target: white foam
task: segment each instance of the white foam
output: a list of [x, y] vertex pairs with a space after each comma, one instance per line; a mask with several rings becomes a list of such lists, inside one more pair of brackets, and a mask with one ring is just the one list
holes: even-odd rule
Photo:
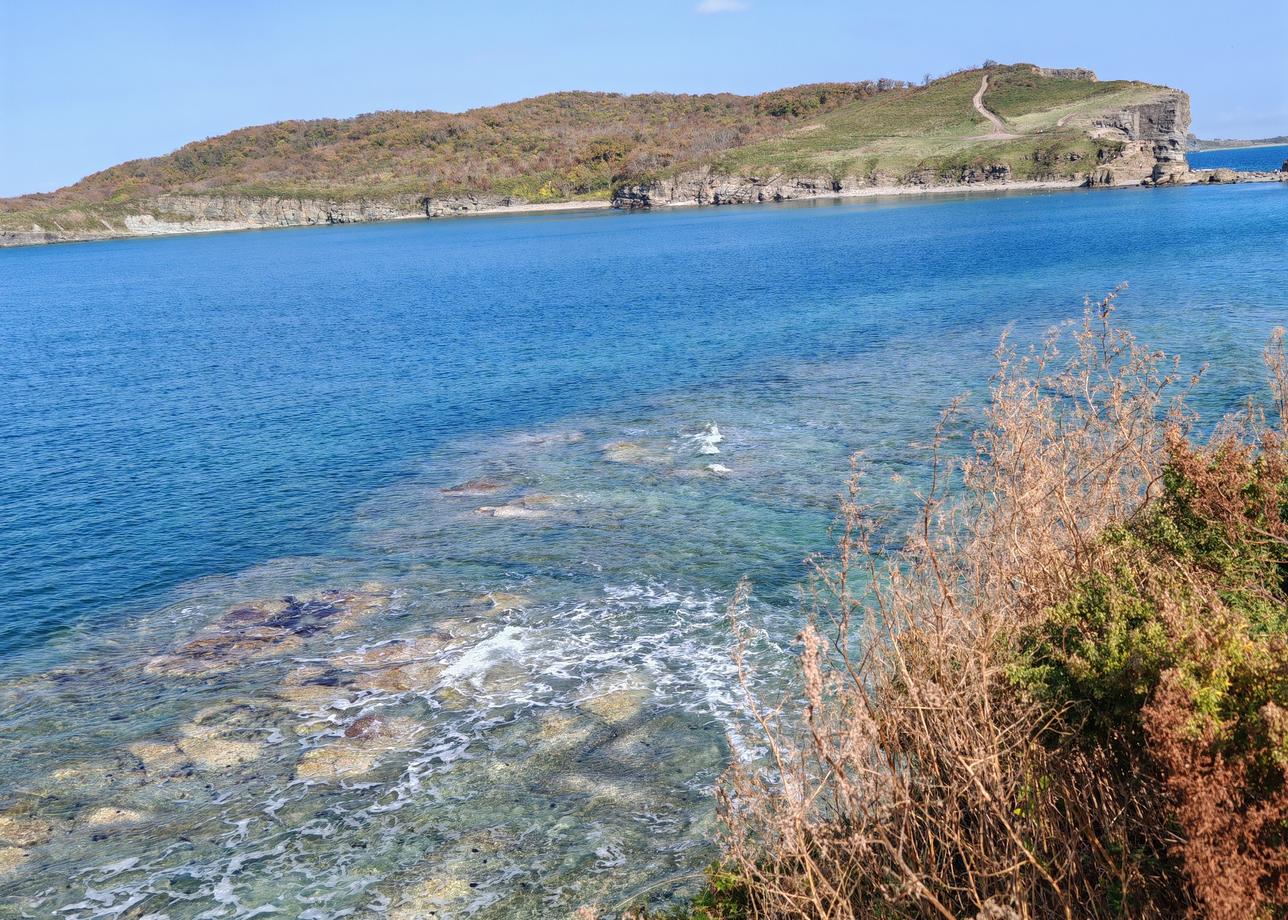
[[719, 454], [720, 450], [716, 445], [723, 442], [724, 438], [716, 424], [711, 422], [704, 431], [692, 438], [697, 445], [699, 455], [712, 455]]
[[510, 624], [494, 635], [471, 647], [443, 672], [442, 680], [452, 683], [469, 682], [475, 684], [501, 659], [520, 659], [528, 649], [527, 630]]

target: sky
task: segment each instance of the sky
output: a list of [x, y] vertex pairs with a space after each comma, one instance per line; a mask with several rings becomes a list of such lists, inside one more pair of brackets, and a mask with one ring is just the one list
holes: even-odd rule
[[1103, 79], [1128, 78], [1175, 86], [1191, 93], [1194, 131], [1202, 137], [1262, 137], [1288, 133], [1288, 0], [1259, 0], [1236, 10], [1208, 0], [1142, 0], [1105, 6], [1002, 0], [919, 0], [915, 3], [863, 0], [599, 0], [461, 1], [365, 0], [361, 3], [320, 0], [0, 0], [0, 196], [52, 190], [117, 162], [168, 152], [189, 141], [279, 119], [345, 116], [386, 109], [462, 110], [559, 90], [753, 93], [803, 83], [888, 77], [915, 80], [992, 60], [1093, 68]]

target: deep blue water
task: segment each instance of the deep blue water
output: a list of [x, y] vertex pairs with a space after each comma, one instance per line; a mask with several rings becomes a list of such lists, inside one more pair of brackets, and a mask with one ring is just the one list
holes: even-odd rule
[[27, 842], [0, 846], [0, 917], [240, 917], [271, 909], [281, 916], [413, 918], [433, 909], [488, 917], [565, 918], [579, 905], [639, 895], [663, 908], [713, 856], [712, 785], [731, 757], [754, 748], [732, 667], [725, 604], [742, 576], [755, 587], [747, 612], [759, 682], [771, 688], [790, 665], [805, 553], [825, 546], [851, 451], [865, 452], [874, 502], [894, 514], [910, 504], [925, 457], [915, 449], [952, 395], [985, 388], [1001, 331], [1029, 341], [1124, 281], [1118, 317], [1147, 341], [1212, 366], [1194, 402], [1211, 419], [1263, 386], [1260, 352], [1273, 326], [1288, 323], [1288, 186], [1277, 184], [815, 203], [629, 214], [588, 212], [191, 236], [0, 251], [0, 812]]
[[471, 432], [529, 426], [662, 390], [683, 388], [783, 358], [817, 360], [854, 353], [893, 334], [919, 336], [951, 362], [954, 336], [1071, 315], [1082, 297], [1126, 280], [1135, 286], [1130, 310], [1148, 325], [1173, 315], [1186, 328], [1255, 340], [1283, 311], [1285, 192], [1265, 188], [782, 207], [642, 215], [584, 214], [134, 240], [0, 252], [0, 533], [0, 650], [30, 643], [69, 622], [151, 602], [179, 582], [265, 559], [333, 548], [361, 496], [399, 476], [444, 441]]
[[1192, 167], [1206, 169], [1223, 167], [1243, 171], [1278, 171], [1288, 158], [1288, 145], [1234, 148], [1189, 152], [1186, 157]]

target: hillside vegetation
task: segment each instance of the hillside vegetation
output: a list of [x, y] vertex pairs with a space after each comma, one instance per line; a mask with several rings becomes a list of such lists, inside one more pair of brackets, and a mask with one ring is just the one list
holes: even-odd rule
[[[1029, 65], [991, 65], [916, 85], [890, 80], [800, 86], [753, 96], [564, 92], [457, 114], [391, 111], [340, 119], [289, 121], [243, 129], [186, 145], [170, 154], [116, 165], [54, 192], [0, 200], [0, 230], [103, 234], [124, 231], [126, 218], [180, 213], [197, 220], [229, 219], [229, 214], [163, 206], [203, 196], [230, 196], [242, 201], [373, 202], [390, 206], [352, 209], [346, 215], [232, 211], [231, 219], [272, 223], [364, 219], [415, 213], [421, 201], [486, 196], [511, 204], [607, 200], [617, 187], [701, 170], [733, 176], [782, 175], [867, 177], [885, 184], [971, 181], [969, 171], [1016, 179], [1074, 177], [1120, 155], [1124, 140], [1097, 120], [1172, 91], [1133, 81], [1098, 82], [1086, 72], [1051, 72]], [[987, 75], [983, 102], [1005, 128], [995, 128], [972, 102]]]
[[1127, 81], [1100, 82], [1045, 76], [1029, 66], [991, 68], [983, 104], [1006, 122], [1008, 130], [1021, 136], [1002, 139], [990, 137], [991, 124], [973, 107], [972, 98], [980, 87], [983, 71], [966, 71], [896, 94], [857, 100], [772, 139], [743, 146], [716, 157], [717, 168], [734, 173], [765, 171], [843, 176], [886, 176], [900, 180], [924, 173], [947, 178], [972, 167], [1006, 166], [1014, 178], [1061, 177], [1086, 172], [1090, 164], [1109, 160], [1122, 149], [1119, 140], [1092, 136], [1094, 117], [1151, 99], [1160, 88]]
[[456, 114], [391, 111], [340, 119], [283, 122], [248, 128], [186, 145], [172, 154], [115, 165], [58, 191], [0, 201], [0, 217], [18, 218], [17, 226], [63, 217], [63, 226], [94, 220], [95, 215], [117, 216], [158, 195], [221, 193], [337, 199], [415, 194], [433, 197], [475, 192], [509, 195], [536, 202], [607, 196], [615, 180], [699, 161], [727, 149], [760, 140], [853, 100], [893, 90], [893, 82], [801, 85], [756, 96], [651, 94], [630, 96], [610, 93], [566, 92]]

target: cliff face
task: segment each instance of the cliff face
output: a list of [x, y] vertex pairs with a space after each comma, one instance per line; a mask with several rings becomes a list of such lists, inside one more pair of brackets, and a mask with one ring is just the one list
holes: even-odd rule
[[624, 186], [616, 190], [613, 197], [614, 208], [636, 209], [675, 204], [721, 205], [788, 200], [842, 194], [846, 187], [844, 182], [828, 177], [769, 177], [765, 178], [721, 175], [705, 169], [683, 173], [673, 177]]
[[1187, 93], [1169, 89], [1155, 100], [1131, 106], [1098, 118], [1093, 123], [1097, 136], [1121, 139], [1125, 143], [1123, 154], [1103, 167], [1090, 177], [1094, 185], [1114, 185], [1150, 183], [1164, 184], [1182, 181], [1189, 170], [1185, 155], [1190, 121], [1190, 102]]
[[203, 224], [228, 224], [259, 227], [349, 223], [417, 216], [421, 213], [420, 198], [411, 195], [382, 199], [359, 199], [340, 201], [305, 198], [273, 197], [254, 197], [235, 195], [177, 195], [157, 197], [151, 209], [158, 223], [177, 217], [179, 222], [199, 222]]
[[156, 199], [152, 210], [160, 214], [205, 224], [225, 224], [248, 227], [292, 226], [351, 223], [419, 217], [434, 217], [497, 210], [526, 205], [527, 200], [514, 196], [475, 194], [441, 197], [408, 194], [381, 198], [362, 198], [338, 201], [324, 199], [212, 195], [206, 196], [166, 196]]
[[798, 176], [732, 176], [707, 169], [695, 170], [664, 179], [624, 185], [615, 191], [612, 201], [613, 207], [629, 210], [672, 205], [726, 205], [832, 197], [858, 196], [959, 186], [970, 187], [989, 184], [1000, 185], [1011, 180], [1009, 169], [999, 165], [966, 168], [944, 180], [939, 175], [928, 172], [914, 174], [903, 179], [881, 174], [866, 177]]
[[0, 229], [0, 247], [59, 242], [85, 241], [127, 236], [239, 230], [354, 223], [413, 218], [429, 218], [496, 211], [528, 205], [527, 200], [513, 196], [471, 195], [432, 197], [411, 194], [384, 198], [363, 198], [339, 201], [317, 198], [214, 194], [206, 195], [166, 195], [141, 203], [136, 213], [117, 218], [115, 224], [100, 219], [101, 229]]

